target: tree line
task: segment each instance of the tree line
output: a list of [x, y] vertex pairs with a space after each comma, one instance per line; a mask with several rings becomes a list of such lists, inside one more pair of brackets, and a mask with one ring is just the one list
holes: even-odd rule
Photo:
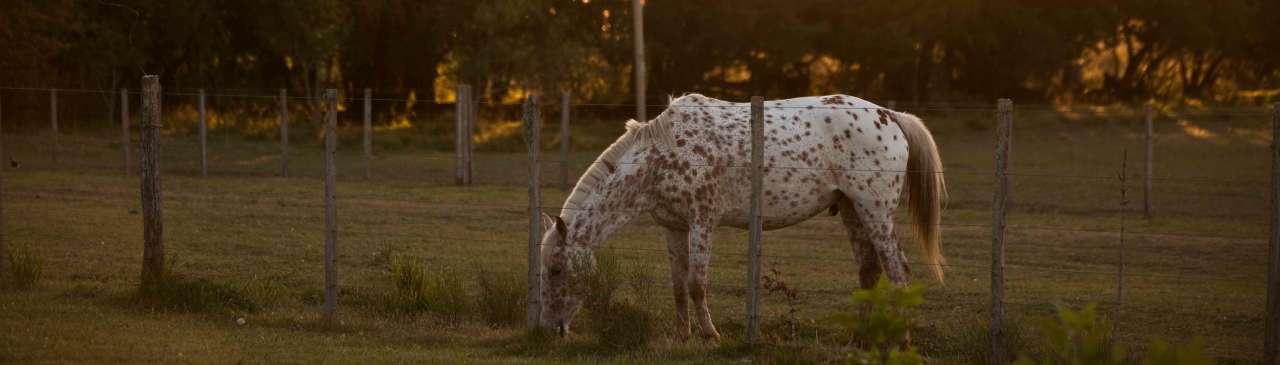
[[[1275, 99], [1280, 83], [1280, 33], [1273, 28], [1280, 2], [1272, 0], [861, 0], [651, 0], [644, 7], [651, 100], [692, 91], [741, 100], [750, 95], [785, 97], [838, 92], [903, 103], [984, 103], [998, 96], [1026, 101], [1107, 103], [1156, 101], [1230, 103], [1258, 103]], [[4, 0], [0, 18], [0, 82], [7, 86], [112, 89], [137, 84], [140, 74], [160, 74], [166, 88], [271, 90], [283, 87], [313, 96], [322, 88], [362, 89], [447, 99], [454, 82], [473, 84], [484, 100], [510, 100], [531, 91], [572, 90], [580, 100], [626, 103], [631, 99], [633, 54], [631, 0], [37, 0]]]

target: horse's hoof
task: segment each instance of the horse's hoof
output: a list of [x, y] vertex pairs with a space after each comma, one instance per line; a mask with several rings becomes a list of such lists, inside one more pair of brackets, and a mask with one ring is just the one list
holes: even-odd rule
[[712, 332], [710, 333], [703, 333], [702, 336], [705, 341], [713, 343], [719, 343], [721, 338], [720, 334], [717, 332]]

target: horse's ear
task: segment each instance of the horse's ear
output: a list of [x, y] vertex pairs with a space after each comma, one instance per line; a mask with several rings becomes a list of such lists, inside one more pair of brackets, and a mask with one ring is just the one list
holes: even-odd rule
[[542, 231], [545, 233], [552, 229], [555, 224], [559, 219], [559, 217], [554, 217], [549, 215], [545, 213], [541, 213], [542, 221]]
[[[567, 238], [567, 227], [563, 220], [558, 216], [554, 216], [554, 227], [556, 230], [558, 235], [563, 238]], [[566, 240], [562, 239], [561, 242]]]

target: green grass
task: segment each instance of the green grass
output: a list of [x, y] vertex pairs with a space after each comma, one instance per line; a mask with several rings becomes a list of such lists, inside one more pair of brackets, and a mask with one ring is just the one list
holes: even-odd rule
[[[5, 240], [24, 243], [44, 261], [41, 283], [32, 290], [0, 292], [0, 362], [467, 362], [692, 363], [779, 359], [831, 360], [849, 351], [831, 316], [848, 307], [857, 272], [838, 219], [824, 216], [765, 236], [764, 261], [785, 273], [788, 286], [801, 290], [795, 301], [798, 336], [767, 334], [765, 338], [790, 338], [761, 352], [742, 351], [746, 233], [735, 229], [718, 230], [711, 270], [711, 310], [724, 339], [722, 345], [674, 341], [668, 333], [672, 315], [662, 231], [644, 216], [610, 240], [610, 253], [647, 273], [651, 287], [633, 303], [653, 315], [656, 336], [645, 350], [603, 353], [590, 333], [563, 340], [528, 339], [522, 326], [492, 326], [474, 310], [468, 319], [451, 324], [436, 315], [408, 315], [386, 310], [386, 298], [397, 291], [387, 269], [394, 256], [416, 257], [424, 267], [483, 268], [497, 275], [522, 278], [526, 260], [525, 155], [513, 151], [478, 154], [475, 187], [453, 187], [452, 155], [435, 151], [448, 147], [410, 145], [376, 150], [371, 180], [364, 180], [358, 144], [350, 143], [339, 152], [339, 322], [326, 327], [318, 300], [323, 284], [323, 206], [319, 176], [321, 155], [314, 142], [297, 142], [291, 159], [292, 177], [276, 177], [278, 146], [265, 140], [211, 138], [211, 178], [198, 178], [198, 151], [189, 134], [167, 135], [164, 148], [165, 251], [180, 258], [173, 269], [189, 281], [225, 286], [256, 305], [253, 311], [167, 311], [142, 308], [125, 299], [137, 291], [141, 251], [138, 179], [120, 172], [118, 146], [111, 135], [64, 135], [57, 169], [51, 163], [49, 135], [6, 130], [5, 148], [24, 168], [4, 170]], [[1026, 347], [1038, 347], [1034, 322], [1053, 313], [1055, 302], [1077, 307], [1092, 301], [1117, 327], [1116, 338], [1141, 354], [1154, 337], [1181, 343], [1202, 335], [1208, 353], [1227, 363], [1257, 363], [1262, 345], [1269, 165], [1266, 116], [1190, 120], [1214, 135], [1206, 138], [1166, 119], [1158, 121], [1156, 175], [1202, 180], [1156, 180], [1153, 193], [1154, 219], [1141, 219], [1140, 131], [1137, 119], [1019, 110], [1015, 129], [1007, 255], [1007, 311]], [[991, 170], [994, 147], [989, 111], [925, 118], [937, 132], [952, 198], [944, 214], [943, 248], [951, 264], [945, 285], [933, 281], [922, 267], [913, 270], [916, 281], [927, 285], [913, 329], [912, 343], [932, 363], [966, 363], [982, 358], [989, 294]], [[1120, 153], [1129, 151], [1125, 297], [1123, 308], [1115, 305], [1120, 185]], [[765, 295], [762, 316], [769, 331], [791, 330], [767, 321], [790, 315], [783, 298]], [[544, 162], [544, 205], [557, 207], [565, 195], [555, 187], [557, 161]], [[570, 157], [574, 177], [593, 158], [598, 145], [588, 144]], [[482, 150], [511, 151], [512, 139], [496, 138]], [[468, 292], [480, 291], [471, 275], [459, 275]], [[585, 127], [616, 133], [614, 125]], [[1133, 232], [1165, 232], [1179, 235], [1146, 235]]]

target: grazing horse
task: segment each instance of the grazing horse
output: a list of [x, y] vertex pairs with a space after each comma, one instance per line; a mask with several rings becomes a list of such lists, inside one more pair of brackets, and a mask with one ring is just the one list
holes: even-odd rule
[[[628, 121], [625, 134], [603, 152], [580, 179], [557, 217], [544, 215], [542, 249], [544, 287], [542, 325], [566, 333], [579, 304], [571, 291], [574, 259], [593, 259], [592, 251], [635, 216], [648, 213], [665, 230], [676, 312], [675, 335], [683, 339], [691, 335], [687, 301], [692, 300], [702, 338], [718, 340], [720, 336], [712, 321], [708, 305], [708, 270], [713, 232], [717, 226], [748, 228], [751, 190], [750, 106], [692, 94], [673, 99], [667, 109], [649, 122]], [[895, 238], [893, 222], [900, 195], [906, 190], [915, 239], [923, 246], [925, 263], [940, 281], [944, 262], [939, 241], [940, 202], [945, 191], [940, 158], [931, 134], [916, 116], [888, 110], [853, 96], [833, 95], [764, 102], [764, 153], [763, 229], [772, 230], [797, 224], [825, 211], [838, 214], [846, 227], [863, 289], [872, 286], [883, 272], [898, 286], [910, 280], [906, 259]]]

